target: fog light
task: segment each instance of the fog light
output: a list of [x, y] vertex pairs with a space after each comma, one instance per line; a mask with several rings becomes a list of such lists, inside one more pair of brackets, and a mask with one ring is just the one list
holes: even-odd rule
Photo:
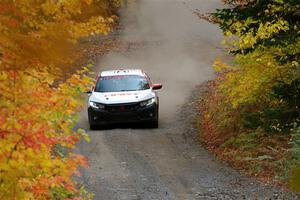
[[152, 117], [153, 117], [153, 113], [150, 113], [149, 116]]
[[96, 120], [99, 118], [96, 116], [94, 116], [93, 119]]

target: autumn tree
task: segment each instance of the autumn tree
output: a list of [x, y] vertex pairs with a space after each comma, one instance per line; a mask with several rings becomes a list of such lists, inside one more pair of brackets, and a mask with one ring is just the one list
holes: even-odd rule
[[[232, 145], [235, 141], [240, 142], [237, 146], [241, 146], [241, 142], [253, 141], [253, 137], [258, 137], [255, 144], [244, 144], [250, 146], [259, 146], [263, 139], [270, 140], [271, 136], [287, 138], [288, 141], [293, 140], [294, 150], [299, 152], [300, 140], [298, 139], [300, 123], [300, 59], [300, 4], [298, 0], [224, 0], [226, 7], [218, 10], [207, 17], [211, 21], [218, 24], [222, 30], [225, 38], [223, 42], [225, 49], [234, 57], [231, 62], [225, 63], [218, 58], [213, 65], [217, 73], [217, 77], [214, 83], [214, 90], [211, 99], [206, 100], [206, 109], [204, 109], [204, 119], [213, 124], [213, 130], [221, 142]], [[300, 159], [289, 155], [277, 159]], [[261, 159], [270, 159], [269, 154]], [[250, 157], [249, 159], [260, 159]], [[271, 168], [267, 166], [266, 171]]]
[[219, 23], [226, 37], [224, 43], [231, 53], [235, 55], [235, 62], [230, 66], [221, 64], [217, 62], [215, 66], [219, 70], [227, 71], [226, 78], [220, 87], [226, 92], [234, 106], [245, 104], [258, 103], [275, 103], [276, 105], [289, 106], [293, 107], [295, 113], [300, 113], [299, 109], [296, 105], [299, 100], [295, 99], [284, 99], [284, 96], [293, 98], [294, 94], [280, 94], [283, 92], [281, 87], [291, 87], [295, 92], [296, 98], [299, 76], [299, 54], [300, 50], [299, 25], [299, 10], [300, 6], [298, 1], [294, 0], [286, 1], [276, 0], [278, 1], [231, 1], [227, 3], [234, 4], [234, 7], [220, 10], [214, 14], [216, 22]]
[[74, 122], [81, 105], [80, 94], [90, 82], [90, 78], [86, 76], [88, 68], [81, 68], [73, 75], [68, 75], [67, 81], [62, 78], [65, 70], [75, 65], [74, 61], [79, 52], [76, 46], [78, 39], [94, 34], [107, 34], [110, 30], [116, 19], [114, 15], [120, 5], [120, 1], [100, 0], [14, 0], [1, 0], [0, 5], [0, 88], [1, 92], [0, 97], [0, 199], [88, 199], [92, 197], [87, 193], [72, 180], [72, 176], [80, 174], [76, 169], [80, 166], [87, 166], [86, 158], [76, 154], [71, 150], [79, 140], [82, 135], [86, 136], [83, 130], [74, 131]]

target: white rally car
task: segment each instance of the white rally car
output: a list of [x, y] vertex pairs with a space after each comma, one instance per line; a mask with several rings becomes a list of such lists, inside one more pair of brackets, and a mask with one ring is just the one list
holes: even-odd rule
[[90, 129], [94, 129], [105, 124], [131, 122], [145, 122], [153, 128], [158, 128], [159, 112], [159, 99], [155, 91], [162, 88], [162, 84], [152, 84], [152, 83], [148, 75], [143, 71], [139, 69], [121, 69], [119, 70], [102, 71], [97, 78], [96, 83], [90, 94], [88, 102], [88, 116], [90, 127]]

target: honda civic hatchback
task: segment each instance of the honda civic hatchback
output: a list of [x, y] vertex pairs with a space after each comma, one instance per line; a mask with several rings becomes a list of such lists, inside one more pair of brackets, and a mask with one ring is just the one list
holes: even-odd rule
[[132, 123], [141, 122], [146, 123], [152, 127], [157, 129], [159, 122], [159, 98], [155, 91], [162, 88], [162, 84], [152, 84], [152, 83], [148, 75], [143, 71], [139, 69], [122, 69], [116, 70], [104, 71], [99, 74], [94, 87], [90, 94], [88, 102], [88, 117], [90, 129], [98, 128], [104, 125], [115, 123]]

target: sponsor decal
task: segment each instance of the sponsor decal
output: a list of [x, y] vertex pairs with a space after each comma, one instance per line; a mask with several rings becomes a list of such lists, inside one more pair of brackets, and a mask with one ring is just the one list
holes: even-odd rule
[[121, 96], [125, 96], [138, 95], [138, 93], [115, 93], [108, 95], [104, 95], [104, 97], [110, 97]]

